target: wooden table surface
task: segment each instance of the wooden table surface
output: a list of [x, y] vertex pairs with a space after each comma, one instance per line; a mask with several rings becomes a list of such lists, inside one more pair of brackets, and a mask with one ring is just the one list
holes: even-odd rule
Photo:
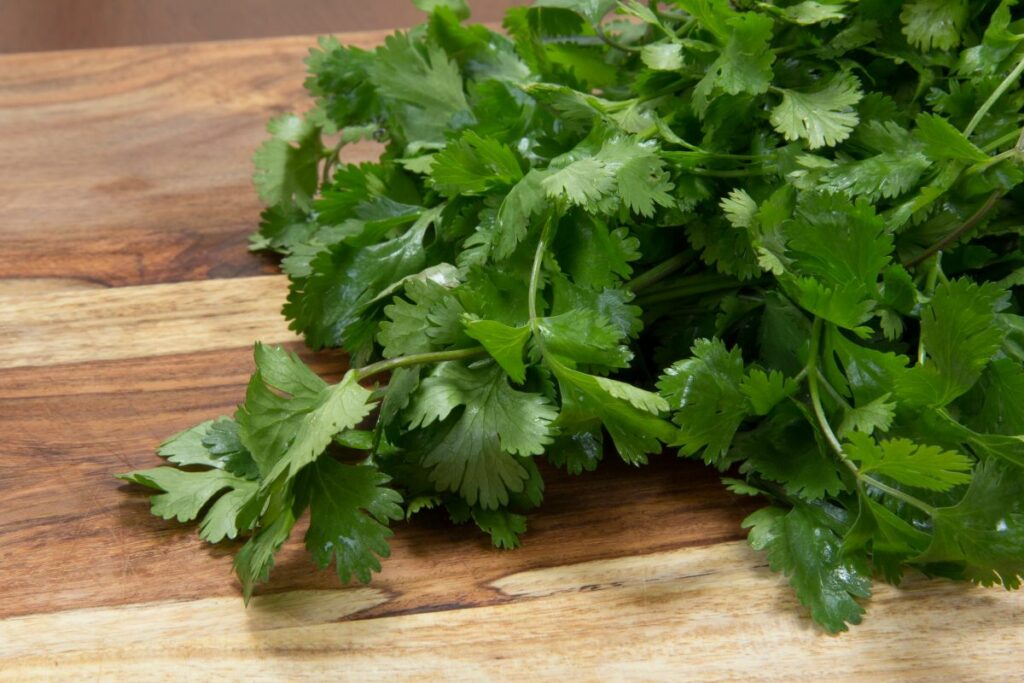
[[[371, 585], [340, 588], [332, 571], [316, 572], [302, 545], [302, 528], [284, 548], [268, 586], [244, 609], [227, 550], [203, 545], [193, 528], [151, 517], [146, 495], [113, 479], [112, 472], [157, 465], [153, 449], [163, 437], [201, 420], [231, 412], [244, 395], [254, 339], [301, 348], [278, 314], [286, 285], [271, 261], [245, 251], [260, 208], [249, 183], [251, 154], [270, 115], [305, 106], [302, 61], [312, 37], [8, 56], [0, 58], [0, 680], [129, 678], [178, 680], [347, 678], [468, 679], [820, 680], [826, 678], [936, 681], [1020, 678], [1024, 617], [1020, 596], [913, 578], [900, 590], [879, 585], [864, 623], [841, 637], [826, 636], [812, 625], [785, 585], [745, 543], [739, 525], [750, 504], [723, 491], [713, 472], [665, 453], [643, 470], [612, 463], [578, 478], [549, 473], [545, 499], [518, 551], [493, 551], [483, 534], [428, 514], [397, 527], [392, 556]], [[345, 364], [339, 355], [303, 354], [319, 372], [336, 377]], [[370, 47], [383, 34], [349, 34], [343, 40]], [[372, 158], [373, 147], [353, 148], [350, 160]]]

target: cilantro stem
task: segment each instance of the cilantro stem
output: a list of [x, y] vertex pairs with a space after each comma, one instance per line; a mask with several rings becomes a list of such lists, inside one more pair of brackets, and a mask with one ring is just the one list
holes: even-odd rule
[[680, 252], [642, 273], [628, 282], [626, 287], [635, 293], [651, 285], [676, 272], [691, 262], [695, 256], [693, 252]]
[[356, 369], [357, 380], [361, 381], [371, 376], [391, 371], [399, 368], [424, 364], [466, 359], [479, 357], [487, 355], [486, 350], [481, 346], [462, 349], [455, 349], [446, 351], [430, 352], [408, 355], [384, 360]]
[[[1007, 143], [1017, 139], [1019, 142], [1020, 134], [1015, 131], [1004, 135], [996, 139], [981, 147], [982, 151], [987, 153], [992, 151]], [[1018, 148], [1021, 146], [1018, 141]]]
[[[927, 276], [925, 283], [925, 293], [930, 298], [934, 292], [938, 280], [941, 273], [941, 252], [935, 255], [932, 267]], [[917, 362], [918, 365], [924, 365], [926, 358], [926, 350], [924, 344], [923, 334], [919, 339]]]
[[642, 307], [646, 305], [704, 294], [708, 294], [736, 289], [742, 286], [738, 281], [727, 276], [692, 276], [689, 281], [676, 283], [654, 292], [638, 298], [635, 303]]
[[974, 131], [984, 117], [995, 103], [1006, 91], [1012, 85], [1019, 79], [1024, 70], [1024, 57], [1022, 57], [1013, 69], [992, 93], [989, 97], [976, 112], [963, 131], [964, 137], [969, 137]]
[[812, 407], [820, 428], [827, 442], [839, 459], [852, 473], [858, 482], [875, 488], [934, 517], [938, 513], [934, 507], [915, 497], [881, 482], [870, 476], [861, 472], [857, 466], [846, 454], [838, 438], [830, 426], [821, 401], [817, 363], [822, 333], [823, 320], [816, 317], [813, 323], [811, 345], [807, 369], [807, 378]]
[[736, 177], [744, 177], [765, 175], [767, 171], [762, 168], [730, 169], [721, 170], [715, 169], [709, 169], [693, 167], [685, 170], [695, 175], [729, 178]]
[[1003, 190], [995, 190], [988, 198], [979, 209], [960, 225], [938, 241], [934, 243], [925, 250], [910, 260], [906, 261], [903, 265], [907, 267], [915, 267], [932, 256], [952, 245], [980, 223], [1002, 197], [1004, 193]]
[[536, 303], [537, 292], [539, 288], [541, 271], [544, 254], [546, 250], [550, 227], [553, 215], [549, 215], [542, 229], [540, 237], [538, 241], [532, 266], [528, 288], [528, 311], [530, 326], [535, 330], [538, 317]]
[[630, 53], [640, 53], [640, 48], [623, 44], [610, 37], [605, 33], [603, 28], [598, 22], [593, 25], [596, 34], [601, 40], [609, 46], [618, 50]]

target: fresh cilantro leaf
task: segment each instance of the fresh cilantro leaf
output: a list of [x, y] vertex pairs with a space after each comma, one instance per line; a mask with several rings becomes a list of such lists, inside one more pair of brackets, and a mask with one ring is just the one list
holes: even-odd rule
[[863, 474], [879, 474], [908, 486], [937, 491], [943, 491], [971, 481], [970, 471], [973, 463], [969, 457], [961, 453], [945, 451], [938, 447], [915, 443], [905, 439], [893, 439], [876, 442], [864, 432], [853, 432], [847, 436], [846, 453], [858, 463]]
[[356, 426], [374, 407], [369, 401], [371, 392], [358, 384], [356, 373], [350, 370], [338, 384], [328, 385], [311, 372], [294, 354], [289, 354], [282, 349], [256, 345], [256, 370], [250, 382], [245, 401], [237, 415], [241, 441], [252, 454], [266, 483], [285, 473], [290, 478], [321, 455], [336, 434]]
[[692, 455], [703, 452], [704, 460], [709, 463], [719, 462], [727, 453], [733, 437], [748, 411], [748, 402], [741, 388], [744, 377], [744, 364], [738, 348], [727, 350], [723, 342], [717, 339], [700, 339], [691, 348], [692, 357], [678, 362], [668, 369], [659, 381], [659, 391], [674, 412], [673, 421], [680, 427], [677, 440], [686, 455]]
[[434, 155], [430, 167], [430, 175], [436, 188], [447, 196], [458, 196], [462, 194], [478, 194], [497, 187], [514, 185], [524, 176], [516, 157], [511, 149], [497, 141], [483, 138], [473, 131], [468, 131], [456, 141], [450, 143], [440, 152]]
[[903, 32], [911, 44], [921, 49], [932, 49], [949, 50], [961, 42], [960, 32], [968, 16], [969, 8], [967, 0], [911, 0], [903, 6], [900, 18], [904, 25]]
[[496, 321], [488, 320], [466, 320], [465, 325], [467, 334], [481, 343], [488, 352], [514, 382], [521, 384], [525, 381], [526, 371], [526, 366], [523, 360], [523, 352], [525, 345], [531, 334], [530, 328], [526, 326], [515, 328]]
[[786, 574], [801, 603], [810, 609], [812, 618], [832, 633], [847, 630], [849, 624], [859, 624], [865, 609], [856, 600], [871, 597], [870, 579], [863, 553], [842, 553], [839, 540], [833, 531], [819, 522], [809, 508], [797, 505], [788, 512], [776, 507], [763, 508], [744, 519], [743, 526], [750, 529], [749, 542], [756, 549], [766, 551], [769, 563], [773, 570]]
[[323, 151], [319, 129], [308, 120], [293, 114], [287, 114], [271, 120], [267, 127], [271, 137], [255, 152], [253, 160], [255, 167], [253, 181], [262, 200], [269, 205], [285, 205], [293, 203], [304, 208], [309, 208], [317, 186], [317, 169]]
[[979, 286], [961, 278], [938, 287], [929, 305], [921, 315], [921, 339], [929, 359], [928, 363], [916, 366], [902, 377], [898, 386], [902, 395], [917, 402], [935, 405], [945, 405], [971, 388], [1002, 343], [1004, 332], [994, 325], [995, 309], [1004, 291], [992, 285]]
[[979, 463], [966, 494], [958, 504], [938, 510], [932, 544], [919, 559], [930, 562], [953, 562], [962, 563], [966, 577], [983, 585], [1002, 585], [1009, 589], [1019, 589], [1024, 572], [1024, 469], [992, 460]]
[[443, 363], [433, 373], [422, 380], [415, 401], [409, 408], [408, 423], [411, 428], [422, 428], [438, 422], [439, 435], [437, 441], [424, 449], [422, 459], [439, 491], [456, 491], [471, 504], [479, 503], [484, 509], [493, 509], [508, 502], [509, 492], [522, 491], [528, 472], [519, 461], [520, 457], [540, 454], [551, 439], [550, 424], [559, 413], [540, 395], [512, 390], [500, 366], [494, 365], [474, 369], [457, 363]]
[[310, 523], [305, 540], [315, 562], [322, 570], [335, 560], [337, 573], [343, 583], [354, 577], [363, 583], [369, 582], [372, 572], [381, 569], [377, 556], [386, 557], [390, 554], [386, 539], [393, 534], [387, 527], [389, 520], [402, 519], [401, 496], [394, 490], [385, 486], [389, 479], [374, 467], [345, 465], [330, 458], [321, 458], [310, 467], [305, 483], [309, 490]]
[[776, 404], [795, 393], [798, 387], [797, 383], [790, 378], [786, 378], [780, 371], [772, 370], [767, 373], [759, 368], [750, 369], [739, 385], [739, 389], [746, 397], [750, 403], [753, 413], [757, 415], [767, 415]]
[[847, 138], [860, 119], [853, 108], [862, 98], [859, 81], [853, 75], [842, 75], [822, 88], [811, 92], [802, 92], [794, 90], [783, 90], [781, 103], [772, 110], [770, 120], [775, 129], [788, 140], [806, 140], [810, 149], [833, 146]]

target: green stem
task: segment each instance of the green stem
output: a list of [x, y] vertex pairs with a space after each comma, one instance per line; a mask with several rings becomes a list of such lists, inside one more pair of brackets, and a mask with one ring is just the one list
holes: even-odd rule
[[989, 97], [977, 111], [967, 125], [963, 132], [965, 137], [969, 137], [974, 131], [984, 117], [995, 103], [1006, 91], [1010, 86], [1017, 82], [1024, 70], [1024, 57], [1022, 57], [1014, 68], [993, 92]]
[[481, 357], [487, 355], [487, 351], [482, 347], [470, 347], [472, 348], [413, 354], [380, 361], [355, 370], [357, 379], [361, 381], [371, 376], [392, 371], [399, 368], [424, 364]]
[[627, 283], [625, 287], [635, 293], [651, 285], [676, 272], [691, 262], [695, 256], [693, 252], [680, 252], [637, 276]]
[[540, 237], [538, 241], [532, 265], [528, 289], [528, 310], [529, 320], [531, 327], [536, 332], [536, 326], [538, 318], [536, 299], [540, 284], [540, 278], [544, 255], [546, 250], [549, 233], [553, 215], [549, 215], [542, 229]]
[[696, 175], [727, 178], [740, 177], [745, 177], [765, 175], [767, 171], [759, 168], [753, 169], [729, 169], [725, 170], [707, 169], [694, 167], [684, 170]]
[[820, 428], [827, 442], [839, 459], [852, 473], [858, 482], [873, 487], [934, 517], [937, 513], [936, 509], [917, 498], [877, 480], [861, 471], [847, 455], [829, 423], [822, 404], [818, 382], [817, 358], [819, 351], [823, 324], [821, 318], [815, 318], [813, 325], [807, 377], [812, 407]]
[[915, 267], [930, 257], [955, 243], [979, 224], [1003, 196], [1003, 190], [995, 190], [978, 210], [960, 225], [941, 239], [913, 258], [902, 264], [907, 267]]
[[[941, 252], [935, 255], [933, 266], [929, 271], [925, 283], [924, 293], [930, 297], [934, 292], [941, 270]], [[923, 334], [919, 340], [919, 344], [917, 358], [917, 365], [924, 365], [926, 358], [926, 350], [924, 344]]]
[[1012, 141], [1016, 138], [1018, 138], [1018, 132], [1010, 132], [996, 139], [981, 147], [982, 151], [987, 153], [992, 151], [1007, 143]]
[[712, 277], [702, 277], [700, 281], [675, 284], [638, 298], [634, 303], [642, 307], [646, 305], [704, 294], [708, 294], [736, 289], [743, 285], [734, 279], [723, 276], [714, 276]]
[[629, 53], [640, 53], [640, 48], [623, 44], [608, 36], [601, 25], [598, 23], [594, 25], [594, 29], [597, 36], [610, 47]]

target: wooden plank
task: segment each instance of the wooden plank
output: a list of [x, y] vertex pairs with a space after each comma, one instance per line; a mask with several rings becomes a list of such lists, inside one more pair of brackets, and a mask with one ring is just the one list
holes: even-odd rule
[[[4, 0], [0, 34], [0, 53], [73, 49], [265, 37], [323, 32], [358, 31], [409, 26], [422, 22], [426, 15], [407, 0], [376, 0], [372, 2], [338, 2], [334, 0], [291, 0], [286, 4], [276, 0], [148, 0], [144, 2], [125, 2], [121, 0], [89, 0], [88, 4], [77, 0]], [[514, 4], [523, 4], [523, 0], [472, 0], [473, 20], [500, 22], [505, 8]]]
[[4, 674], [20, 681], [49, 676], [57, 664], [63, 677], [177, 680], [188, 676], [237, 680], [322, 680], [328, 670], [347, 679], [383, 678], [403, 680], [742, 680], [781, 681], [859, 680], [1005, 680], [1013, 676], [1024, 640], [1020, 600], [1011, 594], [914, 579], [901, 591], [882, 585], [872, 599], [869, 619], [842, 637], [824, 637], [799, 610], [780, 578], [769, 573], [760, 557], [740, 542], [510, 573], [487, 584], [496, 593], [514, 601], [479, 608], [403, 615], [388, 618], [336, 621], [331, 618], [386, 597], [367, 588], [344, 593], [304, 592], [258, 599], [244, 615], [242, 604], [213, 599], [59, 613], [0, 621], [0, 657], [5, 657]]
[[[305, 75], [302, 61], [315, 40], [312, 36], [270, 40], [0, 56], [0, 235], [5, 245], [0, 261], [0, 279], [62, 281], [69, 286], [146, 284], [212, 277], [235, 277], [275, 271], [274, 262], [247, 254], [246, 237], [257, 225], [260, 205], [250, 182], [252, 153], [265, 137], [265, 121], [275, 114], [311, 106], [301, 87]], [[381, 148], [365, 144], [346, 149], [346, 158], [355, 161], [373, 159]], [[385, 32], [345, 35], [346, 42], [367, 47], [380, 42]]]
[[[233, 412], [252, 369], [251, 348], [238, 348], [211, 352], [114, 361], [0, 370], [0, 386], [9, 400], [0, 414], [0, 433], [6, 436], [0, 455], [4, 503], [0, 508], [0, 617], [158, 600], [185, 600], [240, 595], [229, 565], [234, 547], [209, 547], [197, 538], [194, 528], [150, 516], [146, 491], [113, 479], [115, 472], [160, 465], [153, 449], [166, 437], [197, 422]], [[491, 604], [501, 599], [487, 583], [507, 573], [534, 567], [640, 553], [740, 538], [739, 522], [749, 510], [749, 501], [727, 494], [707, 467], [666, 455], [640, 470], [612, 460], [594, 474], [574, 478], [545, 468], [546, 501], [531, 519], [524, 547], [513, 552], [496, 551], [475, 527], [454, 527], [437, 511], [397, 526], [392, 556], [372, 585], [390, 597], [373, 615]], [[301, 540], [305, 529], [300, 527], [282, 552], [267, 590], [274, 592], [338, 588], [337, 576], [315, 570]], [[344, 366], [339, 354], [303, 354], [318, 373], [336, 380]]]
[[96, 290], [71, 290], [25, 295], [0, 295], [0, 368], [71, 363], [160, 355], [235, 347], [246, 344], [248, 340], [278, 343], [298, 339], [279, 312], [288, 291], [285, 276], [258, 276], [254, 277]]

